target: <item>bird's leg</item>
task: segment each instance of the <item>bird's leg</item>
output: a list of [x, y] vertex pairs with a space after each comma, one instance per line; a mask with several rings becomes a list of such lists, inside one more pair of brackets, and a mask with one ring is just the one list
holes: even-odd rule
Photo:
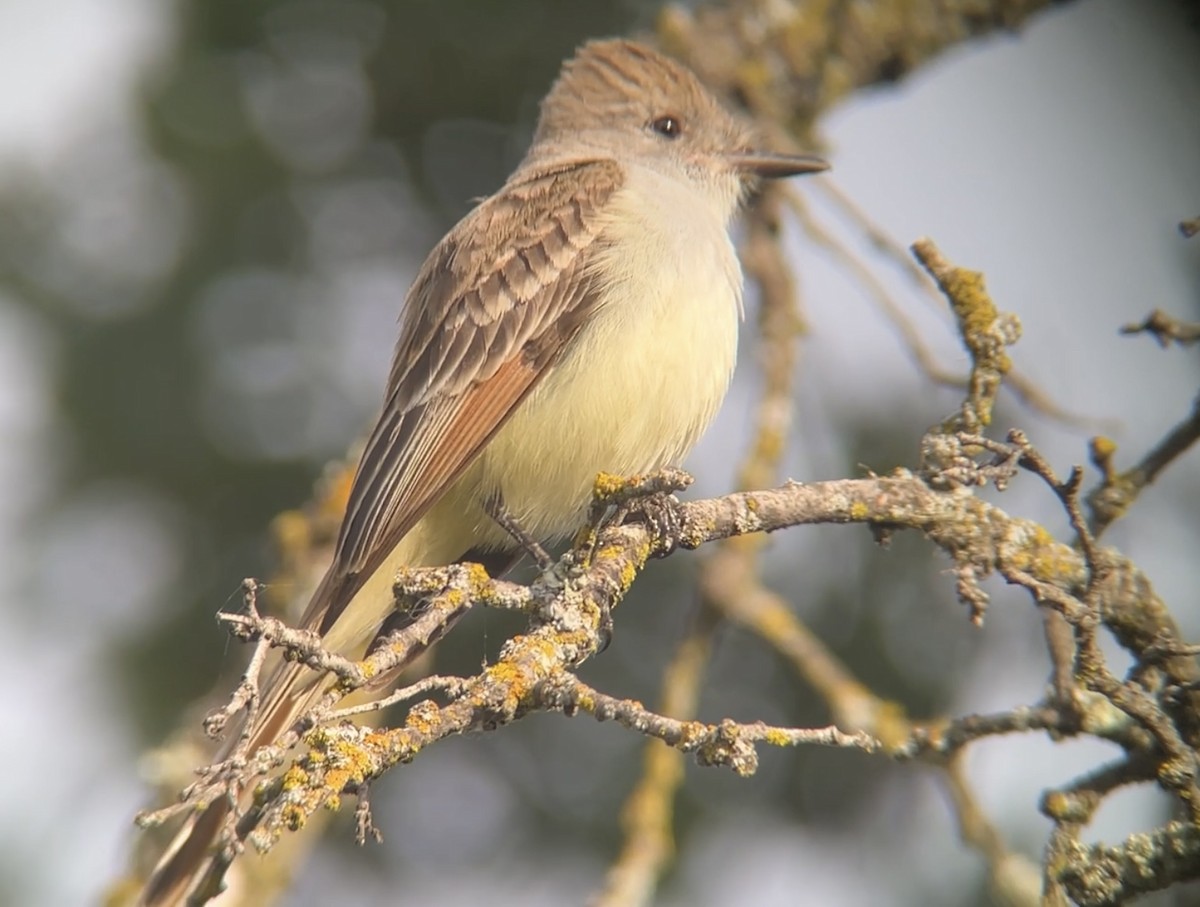
[[[483, 503], [485, 511], [502, 528], [533, 558], [539, 569], [544, 573], [553, 567], [554, 561], [535, 538], [525, 530], [504, 503], [502, 495], [498, 490], [487, 497]], [[599, 638], [597, 651], [602, 652], [611, 643], [613, 624], [608, 607], [602, 607], [597, 631]]]
[[554, 561], [536, 539], [528, 533], [504, 503], [502, 495], [498, 490], [488, 496], [483, 503], [484, 511], [519, 544], [521, 548], [532, 557], [540, 570], [544, 572], [553, 566]]

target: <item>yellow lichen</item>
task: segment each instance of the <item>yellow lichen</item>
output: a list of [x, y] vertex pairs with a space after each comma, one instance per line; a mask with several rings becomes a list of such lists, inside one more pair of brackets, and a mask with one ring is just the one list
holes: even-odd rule
[[283, 791], [289, 791], [302, 789], [308, 786], [309, 778], [309, 774], [305, 771], [297, 766], [292, 766], [282, 777], [281, 782]]
[[1092, 438], [1090, 442], [1090, 447], [1093, 459], [1111, 459], [1116, 453], [1118, 449], [1117, 443], [1107, 436], [1098, 435]]
[[334, 792], [339, 792], [343, 790], [351, 779], [351, 773], [345, 770], [335, 770], [327, 773], [324, 782], [324, 786], [327, 791]]
[[1044, 813], [1050, 818], [1061, 820], [1067, 818], [1071, 810], [1072, 803], [1071, 798], [1058, 791], [1047, 791], [1044, 796], [1041, 805]]
[[968, 343], [973, 345], [979, 342], [982, 336], [990, 331], [998, 316], [996, 307], [988, 295], [984, 285], [984, 279], [981, 273], [962, 268], [956, 268], [944, 277], [945, 288]]
[[592, 713], [596, 710], [596, 702], [594, 698], [590, 693], [580, 692], [576, 701], [579, 708], [585, 712]]
[[283, 824], [291, 831], [298, 831], [304, 827], [306, 823], [307, 817], [303, 809], [297, 806], [288, 806], [283, 809], [281, 813], [281, 819]]
[[482, 565], [475, 563], [465, 564], [467, 571], [467, 581], [470, 597], [474, 600], [485, 603], [494, 597], [494, 589], [487, 571]]
[[629, 481], [624, 477], [602, 472], [597, 474], [593, 484], [593, 497], [598, 500], [605, 501], [617, 495], [627, 487]]
[[790, 746], [792, 742], [786, 733], [780, 729], [776, 728], [770, 728], [767, 732], [763, 739], [767, 743], [773, 746]]
[[404, 725], [425, 737], [432, 736], [436, 729], [440, 710], [437, 705], [427, 700], [414, 706], [409, 712]]

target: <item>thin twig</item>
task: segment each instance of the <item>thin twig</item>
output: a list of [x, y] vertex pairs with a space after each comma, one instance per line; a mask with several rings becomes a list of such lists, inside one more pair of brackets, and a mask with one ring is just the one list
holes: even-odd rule
[[540, 683], [534, 694], [535, 700], [545, 708], [570, 715], [581, 711], [601, 721], [613, 720], [631, 730], [657, 739], [683, 752], [694, 754], [699, 765], [727, 767], [742, 777], [753, 775], [759, 766], [756, 744], [763, 743], [774, 746], [816, 745], [859, 749], [871, 753], [883, 750], [883, 743], [864, 732], [846, 733], [834, 726], [822, 728], [786, 728], [770, 726], [762, 722], [740, 723], [726, 719], [716, 724], [679, 720], [655, 713], [633, 700], [624, 700], [601, 693], [567, 672], [557, 672]]
[[1151, 334], [1164, 349], [1173, 342], [1184, 347], [1200, 340], [1200, 323], [1184, 322], [1176, 319], [1160, 309], [1155, 309], [1141, 322], [1126, 324], [1120, 328], [1120, 333], [1126, 335], [1145, 333]]
[[1117, 519], [1125, 513], [1145, 488], [1154, 482], [1164, 469], [1194, 445], [1200, 437], [1200, 396], [1197, 396], [1188, 415], [1177, 424], [1130, 469], [1121, 473], [1116, 472], [1112, 462], [1115, 452], [1115, 445], [1102, 439], [1092, 440], [1093, 459], [1104, 473], [1101, 484], [1088, 494], [1087, 500], [1091, 513], [1089, 525], [1093, 534], [1099, 536]]

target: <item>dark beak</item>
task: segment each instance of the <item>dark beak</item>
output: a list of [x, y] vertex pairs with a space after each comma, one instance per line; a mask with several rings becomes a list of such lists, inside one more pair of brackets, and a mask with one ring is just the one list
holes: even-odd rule
[[740, 172], [768, 179], [784, 178], [797, 175], [821, 172], [830, 169], [829, 163], [818, 157], [810, 155], [791, 155], [767, 153], [747, 152], [729, 155], [727, 159], [732, 167]]

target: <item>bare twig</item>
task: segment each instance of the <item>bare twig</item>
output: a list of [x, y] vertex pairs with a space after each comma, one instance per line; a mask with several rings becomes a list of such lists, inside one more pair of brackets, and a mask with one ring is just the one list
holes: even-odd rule
[[817, 745], [861, 749], [867, 752], [879, 752], [883, 747], [881, 742], [865, 733], [846, 733], [833, 726], [822, 728], [783, 728], [769, 726], [761, 722], [745, 724], [726, 719], [716, 724], [679, 720], [651, 712], [635, 701], [616, 699], [590, 687], [568, 672], [558, 672], [542, 681], [533, 694], [533, 700], [544, 708], [570, 715], [582, 711], [602, 721], [613, 720], [632, 731], [653, 737], [682, 752], [694, 754], [699, 765], [727, 767], [742, 777], [754, 774], [758, 767], [757, 743], [775, 746]]
[[[259, 679], [272, 643], [270, 639], [259, 636], [255, 648], [241, 681], [225, 706], [209, 714], [204, 720], [204, 729], [207, 736], [217, 738], [222, 734], [230, 719], [245, 710], [246, 718], [235, 752], [243, 752], [249, 742], [251, 726], [257, 713], [260, 701]], [[244, 609], [254, 619], [258, 619], [257, 595], [261, 585], [253, 578], [245, 578], [242, 584]]]
[[922, 758], [928, 761], [948, 761], [970, 744], [986, 738], [1015, 733], [1024, 733], [1061, 728], [1064, 724], [1063, 716], [1057, 708], [1046, 706], [1025, 706], [990, 715], [966, 715], [943, 722], [924, 725], [913, 725], [904, 741], [892, 749], [892, 754], [901, 758]]
[[1185, 347], [1200, 340], [1200, 323], [1183, 322], [1172, 317], [1160, 309], [1154, 309], [1142, 322], [1125, 324], [1119, 332], [1126, 335], [1145, 333], [1151, 334], [1164, 349], [1173, 342]]
[[1200, 439], [1200, 396], [1197, 396], [1189, 415], [1172, 428], [1165, 437], [1146, 453], [1141, 461], [1123, 473], [1116, 473], [1112, 463], [1116, 446], [1105, 439], [1094, 439], [1092, 443], [1093, 459], [1104, 473], [1102, 483], [1089, 493], [1087, 500], [1091, 511], [1091, 531], [1098, 537], [1113, 522], [1124, 514], [1146, 487], [1151, 484], [1166, 467]]

